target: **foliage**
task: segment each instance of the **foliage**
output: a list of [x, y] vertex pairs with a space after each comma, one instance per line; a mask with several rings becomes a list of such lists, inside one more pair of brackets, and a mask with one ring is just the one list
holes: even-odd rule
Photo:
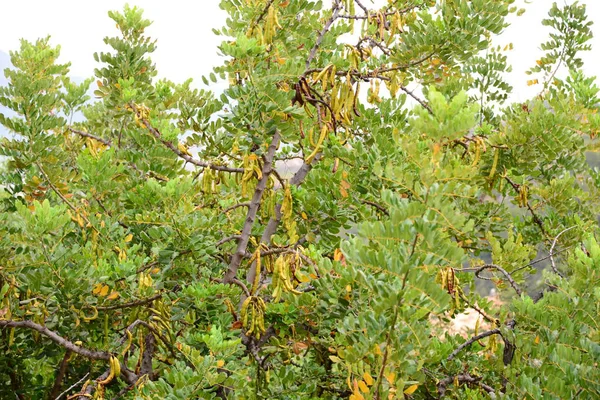
[[[159, 80], [151, 57], [157, 43], [144, 33], [150, 23], [136, 7], [109, 13], [120, 33], [105, 40], [111, 51], [96, 54], [94, 102], [86, 94], [92, 79], [76, 85], [68, 79], [69, 65], [55, 63], [60, 51], [46, 38], [33, 43], [24, 40], [10, 58], [15, 68], [4, 71], [9, 85], [0, 88], [0, 103], [17, 114], [0, 120], [16, 136], [3, 140], [0, 154], [9, 158], [1, 172], [0, 225], [0, 398], [56, 398], [66, 389], [71, 398], [183, 399], [187, 398], [368, 399], [594, 398], [600, 396], [599, 347], [600, 259], [597, 218], [600, 204], [600, 172], [587, 166], [585, 152], [597, 150], [599, 88], [581, 70], [580, 51], [589, 50], [590, 27], [583, 5], [554, 6], [544, 24], [554, 29], [529, 83], [543, 82], [540, 94], [527, 103], [504, 105], [513, 89], [504, 79], [510, 46], [492, 44], [511, 13], [522, 13], [508, 0], [388, 1], [381, 9], [369, 9], [359, 0], [308, 1], [223, 0], [220, 6], [230, 14], [225, 27], [214, 32], [225, 37], [219, 49], [224, 62], [202, 81], [207, 85], [228, 79], [228, 88], [219, 96], [186, 83]], [[446, 328], [467, 307], [481, 317], [468, 339]], [[480, 280], [491, 281], [506, 302], [497, 306], [476, 291]], [[539, 282], [534, 279], [540, 260], [549, 265]], [[83, 114], [83, 122], [72, 123], [74, 114]]]

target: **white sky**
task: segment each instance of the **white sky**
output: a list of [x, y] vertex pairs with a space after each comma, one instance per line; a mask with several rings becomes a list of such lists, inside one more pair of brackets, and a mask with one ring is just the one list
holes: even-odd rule
[[[126, 1], [120, 0], [86, 1], [80, 0], [4, 0], [1, 5], [0, 24], [0, 51], [18, 50], [20, 37], [33, 40], [50, 34], [54, 45], [61, 44], [61, 62], [72, 62], [71, 76], [89, 77], [97, 65], [93, 59], [93, 52], [106, 49], [102, 39], [106, 36], [114, 36], [119, 32], [107, 15], [108, 10], [121, 10]], [[219, 28], [224, 22], [226, 15], [218, 6], [220, 0], [198, 0], [194, 1], [176, 0], [147, 1], [136, 0], [128, 3], [143, 8], [145, 17], [155, 22], [146, 32], [158, 41], [158, 48], [153, 57], [161, 76], [179, 82], [191, 77], [199, 85], [201, 76], [211, 71], [212, 67], [220, 62], [217, 55], [217, 46], [221, 39], [212, 34], [212, 28]], [[512, 41], [514, 48], [509, 59], [514, 71], [508, 80], [516, 89], [512, 100], [521, 101], [537, 93], [539, 87], [527, 87], [525, 83], [528, 78], [523, 72], [533, 65], [541, 53], [539, 46], [547, 37], [548, 30], [540, 24], [552, 4], [551, 0], [531, 0], [528, 5], [522, 0], [517, 0], [516, 4], [525, 6], [527, 11], [522, 17], [513, 17], [514, 24], [506, 30], [498, 42], [504, 45]], [[595, 50], [584, 55], [588, 75], [600, 75], [600, 0], [581, 0], [587, 7], [589, 19], [595, 21], [593, 46]]]

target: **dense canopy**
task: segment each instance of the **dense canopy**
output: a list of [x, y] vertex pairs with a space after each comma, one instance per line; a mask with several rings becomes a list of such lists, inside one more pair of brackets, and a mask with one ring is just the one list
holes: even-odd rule
[[[542, 56], [530, 69], [528, 85], [539, 88], [539, 95], [521, 104], [506, 102], [515, 89], [504, 80], [511, 43], [496, 44], [509, 15], [523, 13], [508, 0], [391, 0], [377, 4], [356, 0], [221, 0], [221, 7], [230, 15], [220, 31], [222, 63], [200, 82], [159, 80], [151, 57], [157, 43], [144, 32], [151, 22], [135, 7], [109, 13], [119, 33], [105, 38], [109, 51], [96, 53], [95, 77], [76, 84], [69, 77], [69, 65], [57, 63], [60, 49], [46, 37], [10, 53], [13, 67], [4, 71], [8, 84], [0, 89], [0, 104], [13, 113], [0, 113], [0, 121], [12, 134], [1, 142], [0, 152], [5, 158], [0, 173], [0, 398], [37, 399], [439, 399], [549, 399], [600, 398], [600, 253], [598, 219], [600, 204], [600, 172], [588, 163], [585, 153], [597, 150], [600, 125], [598, 86], [581, 71], [580, 52], [590, 50], [591, 27], [582, 4], [554, 5], [543, 23], [552, 29]], [[448, 327], [467, 308], [479, 318], [462, 334]], [[500, 303], [485, 297], [492, 286], [500, 296]], [[181, 38], [193, 46], [200, 38]]]

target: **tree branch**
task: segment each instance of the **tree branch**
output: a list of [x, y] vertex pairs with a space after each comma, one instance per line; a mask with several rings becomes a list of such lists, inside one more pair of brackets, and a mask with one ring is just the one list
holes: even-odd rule
[[[189, 155], [181, 151], [171, 142], [163, 139], [162, 134], [155, 128], [144, 118], [140, 118], [140, 120], [145, 127], [149, 130], [152, 135], [156, 138], [166, 147], [178, 156], [189, 163], [202, 168], [208, 168], [219, 171], [238, 173], [244, 173], [244, 168], [236, 168], [224, 166], [223, 165], [211, 164], [207, 162], [195, 159]], [[137, 106], [131, 103], [130, 105], [133, 111], [139, 116], [139, 112]]]
[[[275, 206], [273, 218], [272, 216], [266, 226], [261, 237], [261, 242], [268, 245], [270, 242], [272, 237], [276, 232], [282, 217], [281, 208], [283, 204], [279, 203]], [[323, 153], [318, 153], [314, 158], [310, 164], [304, 163], [302, 165], [289, 181], [289, 184], [296, 186], [300, 185], [314, 165], [321, 159]], [[255, 275], [255, 263], [252, 263], [247, 274], [247, 282], [253, 282]]]
[[373, 207], [385, 214], [387, 216], [389, 216], [389, 213], [385, 207], [379, 204], [372, 201], [366, 200], [361, 200], [361, 203], [372, 206]]
[[334, 21], [338, 18], [341, 8], [342, 8], [340, 0], [334, 0], [332, 6], [332, 14], [323, 27], [323, 28], [319, 34], [316, 41], [309, 54], [309, 56], [306, 62], [306, 69], [309, 68], [312, 61], [315, 57], [317, 51], [320, 46], [325, 35], [329, 30]]
[[85, 384], [80, 393], [74, 397], [69, 395], [69, 399], [73, 398], [75, 400], [88, 400], [93, 397], [91, 395], [97, 387], [97, 382], [106, 379], [110, 373], [110, 368], [103, 373], [103, 374], [98, 377], [93, 381]]
[[249, 202], [243, 202], [245, 203], [241, 203], [235, 204], [226, 208], [222, 211], [221, 210], [221, 214], [225, 214], [237, 208], [244, 207], [249, 207], [251, 203]]
[[74, 353], [90, 359], [105, 360], [110, 360], [111, 354], [107, 352], [91, 350], [79, 346], [51, 331], [46, 327], [31, 321], [22, 321], [0, 320], [0, 327], [5, 327], [26, 328], [37, 331], [62, 347]]
[[456, 381], [460, 383], [466, 383], [477, 384], [489, 394], [495, 393], [494, 388], [481, 382], [482, 377], [474, 377], [467, 373], [463, 373], [455, 376], [449, 376], [445, 378], [440, 380], [437, 385], [438, 393], [440, 398], [444, 397], [448, 385], [449, 385]]
[[429, 112], [429, 114], [433, 115], [433, 112], [430, 106], [426, 102], [415, 95], [413, 91], [410, 91], [407, 87], [403, 86], [399, 86], [401, 87], [399, 88], [415, 100], [423, 107]]
[[118, 309], [131, 308], [150, 303], [159, 298], [164, 294], [162, 292], [147, 298], [138, 300], [127, 303], [114, 305], [110, 306], [99, 306], [95, 308], [100, 311], [114, 310]]
[[54, 400], [60, 400], [60, 398], [66, 394], [71, 390], [83, 382], [89, 376], [89, 372], [88, 372], [79, 380], [67, 389], [57, 396]]
[[451, 361], [459, 352], [466, 348], [470, 346], [477, 341], [486, 337], [494, 335], [501, 335], [501, 330], [497, 328], [482, 333], [473, 337], [462, 344], [457, 348], [447, 357], [447, 361]]
[[477, 269], [475, 272], [475, 276], [480, 279], [489, 280], [489, 278], [481, 277], [479, 274], [486, 269], [495, 269], [501, 272], [506, 278], [517, 294], [521, 297], [522, 291], [516, 283], [510, 274], [506, 270], [499, 266], [495, 264], [485, 264]]
[[112, 142], [111, 141], [92, 134], [69, 127], [69, 131], [83, 137], [90, 138], [99, 142], [107, 146], [112, 146]]
[[554, 273], [558, 275], [562, 278], [564, 278], [564, 277], [558, 270], [555, 263], [554, 256], [554, 249], [560, 236], [566, 232], [576, 227], [577, 226], [573, 226], [568, 228], [567, 228], [558, 233], [558, 234], [554, 239], [551, 246], [549, 253], [549, 257], [551, 262], [551, 267]]
[[258, 211], [263, 193], [270, 178], [269, 176], [273, 169], [273, 160], [280, 141], [280, 134], [277, 130], [273, 136], [271, 143], [264, 158], [264, 163], [262, 169], [262, 176], [257, 185], [252, 199], [249, 206], [246, 218], [238, 244], [236, 251], [232, 256], [228, 271], [227, 271], [223, 280], [226, 283], [231, 283], [236, 276], [238, 270], [245, 253], [251, 235], [251, 231]]
[[68, 363], [72, 353], [70, 350], [66, 350], [65, 354], [59, 365], [54, 384], [51, 390], [49, 395], [49, 399], [53, 399], [57, 398], [59, 392], [62, 386], [65, 375], [68, 367]]
[[[529, 202], [530, 201], [526, 201], [526, 206], [531, 214], [535, 223], [537, 224], [541, 231], [544, 236], [548, 236], [543, 226], [543, 222], [537, 215], [531, 206]], [[505, 175], [504, 177], [507, 182], [512, 186], [514, 190], [518, 193], [520, 192], [520, 185], [512, 181], [509, 177]]]
[[222, 239], [215, 243], [215, 247], [219, 247], [225, 243], [235, 240], [238, 240], [242, 237], [239, 235], [234, 235]]

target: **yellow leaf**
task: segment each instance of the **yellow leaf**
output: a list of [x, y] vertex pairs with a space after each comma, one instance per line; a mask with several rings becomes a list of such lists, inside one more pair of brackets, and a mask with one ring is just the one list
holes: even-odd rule
[[133, 237], [133, 235], [132, 234], [128, 234], [125, 238], [125, 242], [128, 243], [126, 242], [131, 242]]
[[340, 261], [343, 257], [343, 253], [342, 255], [341, 249], [337, 248], [334, 252], [334, 261]]
[[332, 362], [336, 363], [340, 363], [342, 361], [339, 357], [331, 355], [329, 357]]
[[93, 290], [92, 289], [92, 294], [99, 294], [103, 286], [103, 284], [101, 283], [97, 283], [96, 285], [95, 283]]
[[350, 285], [346, 285], [346, 288], [345, 288], [347, 292], [351, 292], [352, 291], [352, 287]]
[[384, 373], [384, 376], [388, 382], [392, 385], [396, 384], [395, 383], [396, 378], [396, 374], [393, 372], [387, 372], [389, 373]]
[[340, 186], [340, 192], [343, 198], [347, 198], [348, 197], [348, 193], [347, 192], [344, 188]]
[[534, 341], [535, 344], [539, 344], [540, 343], [540, 339], [539, 335], [537, 336], [536, 337]]
[[182, 153], [186, 155], [191, 156], [191, 154], [188, 149], [183, 143], [179, 142], [177, 146], [178, 150]]
[[363, 375], [363, 379], [365, 380], [366, 384], [370, 386], [373, 385], [373, 379], [371, 375], [367, 372], [366, 371]]
[[304, 212], [302, 212], [301, 215], [301, 217], [305, 220], [308, 218], [306, 213]]
[[107, 296], [107, 300], [113, 300], [118, 298], [119, 297], [119, 293], [115, 291], [111, 292], [111, 294]]
[[360, 389], [363, 393], [367, 393], [369, 392], [369, 388], [368, 387], [365, 383], [365, 382], [361, 380], [361, 381], [358, 382], [358, 385]]
[[225, 362], [224, 360], [218, 360], [217, 363], [217, 367], [220, 368], [224, 366]]
[[380, 344], [375, 344], [373, 349], [373, 353], [379, 356], [381, 356], [383, 354], [379, 345]]
[[419, 385], [417, 384], [415, 384], [408, 387], [408, 388], [404, 390], [404, 394], [410, 395], [410, 394], [414, 393], [417, 389]]
[[103, 297], [107, 295], [109, 291], [109, 287], [107, 285], [103, 285], [99, 293], [99, 295]]

